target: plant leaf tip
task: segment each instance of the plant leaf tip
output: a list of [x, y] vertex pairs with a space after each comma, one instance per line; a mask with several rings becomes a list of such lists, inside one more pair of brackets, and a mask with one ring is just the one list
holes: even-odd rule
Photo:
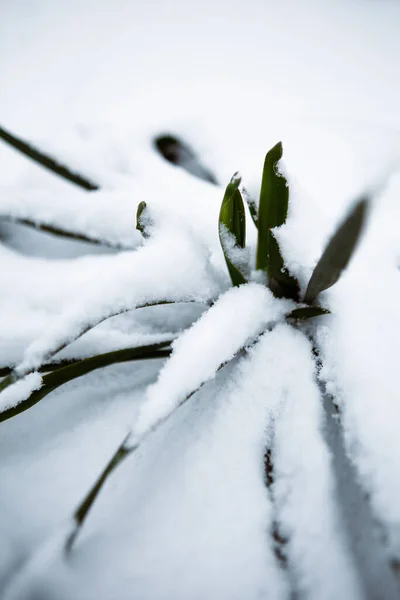
[[242, 177], [239, 171], [236, 171], [233, 175], [229, 183], [238, 187], [240, 185]]
[[268, 151], [267, 156], [269, 157], [273, 157], [274, 161], [277, 162], [282, 158], [283, 154], [283, 148], [282, 141], [279, 141]]

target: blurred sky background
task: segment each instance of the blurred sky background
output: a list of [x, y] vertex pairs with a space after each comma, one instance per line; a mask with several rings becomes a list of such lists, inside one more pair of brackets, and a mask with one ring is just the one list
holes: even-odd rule
[[[293, 118], [302, 123], [304, 133], [311, 123], [315, 131], [329, 126], [331, 134], [345, 136], [350, 127], [362, 132], [358, 147], [368, 144], [365, 126], [382, 132], [377, 143], [398, 145], [400, 138], [400, 87], [399, 78], [400, 40], [400, 3], [396, 0], [314, 0], [294, 1], [246, 0], [189, 2], [181, 0], [67, 0], [0, 0], [0, 124], [24, 136], [46, 141], [61, 136], [61, 132], [76, 130], [83, 136], [92, 128], [112, 127], [121, 130], [131, 127], [153, 132], [168, 128], [192, 133], [222, 146], [228, 131], [235, 128], [245, 137]], [[3, 164], [0, 183], [14, 182], [24, 164], [21, 158], [0, 145], [0, 158]]]
[[289, 1], [249, 0], [187, 2], [180, 0], [158, 1], [112, 0], [0, 0], [0, 72], [1, 76], [0, 117], [12, 126], [28, 127], [33, 134], [41, 130], [43, 118], [50, 126], [61, 117], [73, 119], [104, 118], [111, 121], [143, 111], [168, 114], [182, 111], [202, 114], [206, 110], [223, 110], [235, 115], [238, 110], [267, 108], [310, 116], [341, 115], [399, 125], [400, 89], [398, 71], [400, 52], [400, 3], [395, 0], [328, 0], [293, 2]]

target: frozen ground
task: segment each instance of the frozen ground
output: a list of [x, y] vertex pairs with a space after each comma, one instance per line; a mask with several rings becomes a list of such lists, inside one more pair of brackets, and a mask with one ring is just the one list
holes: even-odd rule
[[[400, 592], [400, 394], [398, 390], [400, 270], [400, 84], [398, 79], [400, 3], [388, 0], [356, 0], [211, 2], [100, 0], [2, 0], [0, 7], [0, 125], [31, 141], [98, 184], [101, 190], [87, 193], [47, 173], [0, 143], [0, 367], [18, 365], [21, 374], [37, 367], [88, 327], [117, 312], [128, 311], [104, 321], [55, 355], [60, 360], [175, 339], [173, 355], [163, 370], [162, 360], [130, 362], [101, 369], [62, 386], [29, 410], [0, 425], [0, 596], [8, 599], [151, 600], [333, 599], [396, 598]], [[333, 316], [320, 317], [313, 335], [323, 364], [318, 385], [311, 347], [305, 336], [281, 322], [292, 304], [276, 300], [259, 284], [232, 291], [218, 239], [217, 218], [225, 184], [239, 168], [247, 189], [257, 197], [265, 151], [281, 139], [291, 191], [289, 221], [278, 234], [287, 262], [304, 288], [329, 236], [359, 192], [377, 188], [363, 241], [343, 279], [322, 297]], [[202, 383], [203, 387], [118, 468], [106, 484], [67, 558], [61, 549], [75, 509], [129, 430], [137, 440]], [[165, 161], [153, 150], [153, 136], [170, 132], [188, 141], [221, 185], [204, 182]], [[9, 222], [18, 217], [95, 238], [103, 245], [69, 241]], [[146, 200], [153, 222], [152, 237], [144, 245], [135, 225], [137, 204]], [[24, 397], [38, 383], [35, 375], [0, 395], [0, 409]], [[238, 354], [226, 368], [217, 369], [270, 325], [250, 351]], [[179, 301], [183, 304], [128, 310], [155, 300]], [[254, 253], [255, 232], [248, 218], [248, 243]], [[273, 462], [265, 469], [266, 449]], [[220, 293], [224, 295], [198, 320]]]

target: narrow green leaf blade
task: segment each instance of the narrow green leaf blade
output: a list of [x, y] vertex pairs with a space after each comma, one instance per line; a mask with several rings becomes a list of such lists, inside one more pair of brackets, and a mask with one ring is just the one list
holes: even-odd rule
[[292, 276], [284, 265], [283, 257], [282, 257], [278, 243], [272, 232], [271, 231], [270, 246], [270, 267], [268, 283], [270, 289], [276, 297], [288, 298], [297, 301], [299, 300], [300, 288], [298, 282], [295, 277]]
[[224, 228], [232, 235], [236, 246], [243, 249], [245, 247], [246, 235], [246, 230], [245, 211], [242, 197], [239, 190], [240, 178], [236, 173], [232, 178], [226, 189], [222, 203], [219, 218], [219, 238], [224, 254], [225, 259], [231, 278], [233, 285], [237, 286], [247, 282], [237, 265], [234, 265], [229, 256], [229, 249], [227, 246], [224, 234]]
[[237, 245], [243, 249], [245, 246], [245, 238], [246, 234], [245, 225], [245, 212], [242, 197], [239, 188], [241, 179], [239, 175], [235, 173], [227, 187], [225, 193], [222, 203], [220, 213], [220, 224], [225, 225], [229, 232], [234, 235]]
[[309, 307], [304, 307], [292, 310], [287, 316], [287, 319], [305, 320], [319, 316], [330, 314], [330, 311], [322, 307], [318, 306], [307, 306]]
[[289, 200], [289, 190], [286, 178], [278, 172], [278, 165], [283, 153], [282, 144], [280, 141], [267, 153], [264, 164], [260, 197], [258, 217], [258, 242], [256, 260], [256, 268], [265, 271], [268, 277], [268, 285], [275, 296], [299, 300], [299, 286], [297, 281], [289, 272], [286, 267], [277, 241], [272, 230], [274, 227], [278, 227], [285, 223], [287, 217]]
[[0, 392], [2, 391], [14, 383], [14, 380], [12, 372], [9, 372], [0, 384]]
[[101, 245], [121, 250], [128, 249], [132, 249], [132, 246], [119, 244], [109, 240], [93, 237], [56, 226], [38, 222], [32, 219], [4, 215], [0, 215], [0, 221], [13, 223], [35, 229], [55, 236], [95, 245]]
[[0, 127], [0, 138], [5, 142], [46, 169], [86, 190], [91, 191], [99, 189], [99, 186], [81, 175], [72, 171], [64, 165], [60, 164], [51, 157], [45, 154], [27, 142]]
[[129, 434], [127, 434], [95, 482], [74, 512], [74, 519], [75, 523], [72, 531], [66, 540], [64, 548], [66, 553], [69, 553], [79, 532], [82, 527], [87, 516], [104, 485], [110, 476], [118, 466], [121, 463], [125, 460], [132, 450], [126, 445], [129, 438]]
[[270, 250], [271, 242], [271, 229], [278, 226], [282, 225], [286, 220], [288, 208], [289, 192], [286, 179], [277, 172], [277, 165], [283, 154], [282, 143], [278, 142], [267, 154], [265, 158], [260, 196], [258, 218], [258, 242], [256, 262], [256, 268], [264, 270], [269, 274], [271, 265], [271, 254]]
[[313, 272], [309, 282], [304, 300], [305, 303], [312, 304], [320, 293], [334, 285], [338, 280], [341, 274], [348, 264], [353, 254], [360, 237], [366, 218], [367, 209], [369, 201], [368, 197], [363, 197], [354, 207], [350, 213], [340, 226], [331, 239]]
[[148, 238], [149, 236], [146, 225], [147, 225], [146, 220], [145, 213], [147, 206], [146, 202], [145, 201], [141, 201], [138, 206], [137, 210], [136, 219], [136, 229], [141, 233], [144, 238]]
[[[29, 409], [53, 391], [68, 382], [78, 378], [97, 369], [105, 367], [114, 364], [138, 360], [142, 360], [166, 358], [172, 353], [168, 347], [173, 340], [169, 340], [160, 343], [146, 346], [142, 346], [113, 351], [97, 355], [77, 361], [71, 364], [55, 370], [43, 376], [43, 383], [41, 388], [33, 392], [27, 399], [20, 402], [14, 406], [7, 408], [0, 412], [0, 423], [13, 417]], [[10, 385], [14, 382], [11, 373], [2, 383], [5, 381]], [[8, 385], [4, 385], [3, 390]]]

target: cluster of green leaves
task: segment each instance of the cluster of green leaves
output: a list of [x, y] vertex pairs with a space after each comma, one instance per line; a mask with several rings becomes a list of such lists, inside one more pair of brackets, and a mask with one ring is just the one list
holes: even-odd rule
[[[368, 198], [364, 197], [359, 200], [334, 234], [313, 271], [303, 298], [301, 298], [299, 283], [286, 266], [279, 244], [274, 234], [274, 229], [285, 224], [288, 215], [289, 199], [289, 187], [286, 179], [279, 169], [279, 162], [283, 155], [282, 143], [278, 142], [265, 156], [258, 210], [254, 201], [245, 196], [251, 217], [258, 232], [256, 259], [256, 269], [265, 273], [266, 284], [276, 297], [291, 299], [302, 304], [287, 316], [291, 319], [302, 320], [329, 313], [329, 311], [315, 303], [320, 293], [334, 285], [348, 264], [357, 244], [365, 221], [368, 203]], [[241, 250], [245, 249], [246, 229], [246, 215], [243, 198], [240, 188], [241, 179], [236, 173], [226, 188], [219, 216], [220, 239], [230, 277], [234, 286], [241, 285], [248, 282], [242, 266], [235, 262], [235, 255], [232, 251], [232, 244], [227, 244], [225, 236], [220, 233], [227, 229], [236, 248]]]

